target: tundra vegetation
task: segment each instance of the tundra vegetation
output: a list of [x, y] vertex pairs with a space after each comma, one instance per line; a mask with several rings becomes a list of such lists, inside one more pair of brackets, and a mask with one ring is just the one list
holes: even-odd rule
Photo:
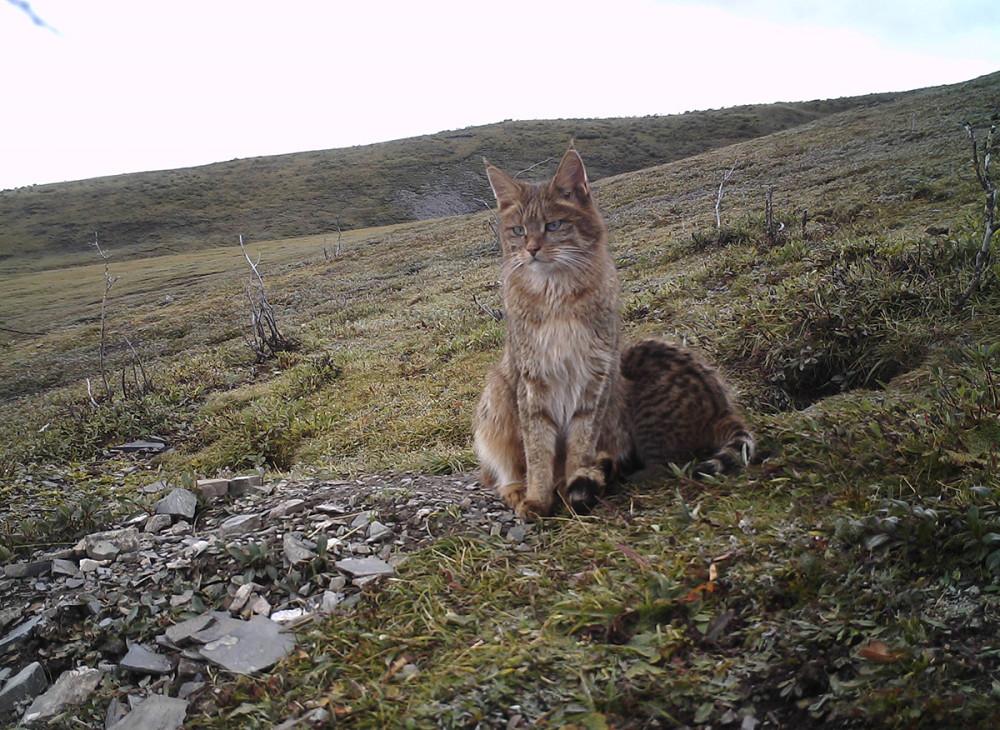
[[[595, 728], [685, 724], [739, 727], [744, 714], [790, 727], [940, 727], [1000, 721], [1000, 269], [993, 255], [967, 298], [983, 239], [983, 190], [973, 169], [964, 122], [985, 138], [1000, 90], [1000, 73], [962, 84], [869, 99], [793, 126], [732, 143], [731, 129], [660, 164], [595, 181], [623, 284], [627, 337], [666, 336], [699, 348], [737, 385], [765, 459], [736, 477], [697, 483], [681, 476], [626, 486], [588, 518], [557, 517], [540, 525], [536, 550], [519, 552], [503, 541], [453, 534], [420, 551], [354, 609], [304, 632], [297, 652], [262, 677], [220, 678], [209, 702], [188, 716], [195, 727], [267, 727], [308, 707], [326, 706], [344, 724], [366, 727], [501, 724], [514, 713], [534, 723]], [[245, 258], [237, 246], [198, 247], [195, 199], [222, 209], [233, 190], [222, 177], [218, 195], [193, 186], [161, 211], [160, 247], [178, 230], [178, 252], [148, 257], [141, 232], [117, 250], [101, 235], [117, 280], [108, 296], [105, 323], [111, 367], [128, 359], [123, 333], [138, 341], [156, 387], [149, 393], [92, 404], [84, 380], [97, 374], [103, 264], [68, 251], [18, 248], [8, 226], [22, 206], [94, 186], [156, 185], [152, 177], [0, 193], [7, 274], [0, 282], [4, 326], [40, 334], [4, 332], [0, 362], [0, 560], [31, 544], [68, 540], [135, 508], [138, 485], [158, 475], [176, 479], [256, 466], [293, 475], [346, 475], [377, 471], [455, 472], [471, 469], [470, 417], [484, 374], [501, 350], [497, 258], [486, 211], [405, 223], [402, 214], [339, 204], [329, 212], [350, 223], [339, 257], [323, 256], [330, 233], [268, 241], [277, 232], [323, 223], [310, 205], [263, 208], [260, 234], [204, 212], [231, 242], [240, 231], [267, 282], [269, 304], [296, 347], [260, 361], [243, 340]], [[162, 436], [174, 449], [142, 468], [107, 449], [121, 439]], [[427, 150], [473, 143], [447, 136], [398, 148], [423, 175], [443, 164]], [[549, 142], [541, 122], [526, 128], [546, 144], [535, 160], [559, 151], [574, 123], [553, 123], [559, 143]], [[343, 164], [374, 172], [387, 165], [385, 147]], [[717, 221], [719, 180], [738, 162]], [[605, 142], [577, 136], [588, 163]], [[251, 162], [266, 167], [286, 163], [293, 178], [300, 160], [290, 157]], [[392, 668], [413, 663], [420, 671], [400, 678]], [[74, 238], [85, 253], [94, 225]], [[302, 178], [303, 190], [339, 195]], [[372, 209], [392, 196], [373, 187]], [[627, 146], [643, 148], [641, 124]], [[208, 179], [206, 169], [171, 173]], [[59, 224], [71, 231], [77, 207]]]

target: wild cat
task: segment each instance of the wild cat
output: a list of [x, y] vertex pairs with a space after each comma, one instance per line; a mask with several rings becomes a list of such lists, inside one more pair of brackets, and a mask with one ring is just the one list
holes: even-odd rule
[[620, 284], [608, 244], [606, 226], [594, 202], [583, 161], [572, 148], [563, 157], [552, 180], [536, 184], [519, 181], [487, 162], [487, 174], [498, 204], [502, 253], [502, 290], [507, 329], [503, 358], [490, 372], [475, 415], [474, 442], [484, 486], [497, 488], [501, 498], [525, 520], [551, 514], [559, 499], [578, 512], [589, 509], [621, 466], [648, 467], [705, 453], [711, 457], [697, 466], [696, 473], [709, 474], [732, 470], [752, 454], [753, 441], [718, 374], [687, 351], [657, 340], [646, 340], [621, 353]]

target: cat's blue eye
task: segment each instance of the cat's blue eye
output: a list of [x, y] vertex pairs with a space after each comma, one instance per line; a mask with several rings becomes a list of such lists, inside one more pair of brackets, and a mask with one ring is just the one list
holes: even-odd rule
[[513, 235], [519, 237], [524, 236], [526, 232], [524, 226], [515, 226], [510, 229]]
[[546, 223], [545, 227], [547, 231], [556, 231], [562, 226], [563, 222], [562, 220], [557, 220]]

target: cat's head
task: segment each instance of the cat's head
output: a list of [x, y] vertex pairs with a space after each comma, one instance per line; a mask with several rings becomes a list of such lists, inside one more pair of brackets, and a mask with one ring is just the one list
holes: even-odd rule
[[606, 228], [592, 198], [584, 164], [576, 150], [571, 148], [565, 153], [552, 180], [540, 183], [529, 183], [516, 179], [486, 161], [486, 171], [499, 207], [500, 236], [504, 257], [510, 269], [524, 268], [540, 276], [587, 268], [596, 249], [606, 245]]

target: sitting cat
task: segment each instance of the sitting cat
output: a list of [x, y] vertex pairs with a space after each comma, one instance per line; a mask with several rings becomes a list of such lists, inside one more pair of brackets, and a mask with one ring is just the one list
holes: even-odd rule
[[653, 340], [642, 342], [621, 354], [620, 284], [608, 246], [606, 226], [594, 202], [580, 154], [570, 148], [563, 157], [551, 181], [527, 184], [487, 163], [487, 174], [498, 203], [502, 252], [502, 288], [508, 333], [501, 361], [490, 373], [475, 415], [474, 446], [481, 465], [481, 480], [486, 487], [496, 487], [502, 499], [524, 519], [550, 515], [558, 497], [576, 511], [588, 510], [621, 466], [628, 464], [651, 466], [709, 449], [715, 456], [699, 465], [702, 474], [730, 470], [754, 445], [717, 374], [684, 350]]

